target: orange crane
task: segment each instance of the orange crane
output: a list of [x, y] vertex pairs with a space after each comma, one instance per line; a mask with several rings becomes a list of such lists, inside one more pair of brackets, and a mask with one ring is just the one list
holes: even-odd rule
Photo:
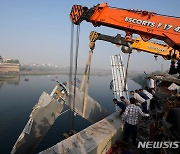
[[[146, 42], [145, 42], [139, 38], [137, 38], [134, 40], [132, 40], [132, 44], [127, 43], [124, 37], [120, 37], [122, 36], [119, 34], [115, 35], [117, 36], [112, 36], [106, 35], [92, 31], [89, 36], [90, 41], [90, 45], [89, 45], [91, 49], [94, 49], [95, 45], [95, 41], [97, 40], [101, 40], [105, 41], [110, 42], [119, 46], [122, 46], [122, 52], [127, 53], [131, 53], [133, 48], [139, 52], [143, 51], [149, 53], [162, 56], [165, 60], [172, 60], [172, 59], [176, 60], [180, 60], [179, 53], [179, 51], [175, 50], [171, 47], [167, 45], [151, 42], [150, 41]], [[125, 48], [126, 47], [128, 48]]]
[[157, 14], [153, 12], [143, 11], [133, 10], [123, 9], [119, 8], [109, 7], [107, 3], [102, 3], [104, 4], [99, 4], [89, 9], [80, 5], [73, 5], [70, 15], [70, 18], [71, 22], [77, 25], [81, 23], [84, 20], [88, 21], [86, 22], [90, 22], [95, 26], [105, 26], [122, 30], [124, 30], [126, 34], [125, 39], [130, 42], [132, 41], [132, 34], [135, 33], [140, 35], [143, 41], [148, 41], [152, 38], [156, 38], [157, 39], [162, 40], [174, 49], [176, 49], [180, 50], [180, 19], [179, 17], [175, 17], [164, 15]]

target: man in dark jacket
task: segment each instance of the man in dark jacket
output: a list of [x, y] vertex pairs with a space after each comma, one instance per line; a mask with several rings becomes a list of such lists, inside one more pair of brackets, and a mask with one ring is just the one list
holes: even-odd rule
[[171, 60], [171, 63], [169, 73], [170, 74], [172, 75], [177, 73], [177, 71], [175, 65], [175, 61], [173, 60]]
[[115, 97], [113, 100], [114, 104], [116, 104], [121, 110], [120, 115], [122, 115], [122, 114], [125, 110], [126, 109], [126, 105], [122, 102], [118, 101]]

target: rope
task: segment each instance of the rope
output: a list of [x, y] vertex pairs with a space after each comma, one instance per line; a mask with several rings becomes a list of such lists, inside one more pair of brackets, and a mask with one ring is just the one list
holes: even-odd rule
[[92, 49], [89, 53], [88, 60], [86, 64], [85, 70], [83, 75], [80, 87], [80, 91], [82, 91], [84, 86], [84, 84], [88, 70], [89, 66], [91, 62], [91, 58], [93, 53]]
[[87, 69], [85, 69], [86, 71], [87, 77], [85, 90], [83, 102], [83, 109], [82, 114], [84, 118], [85, 116], [85, 115], [87, 104], [88, 93], [89, 87], [90, 72], [90, 67], [91, 61], [93, 50], [91, 50], [89, 56], [88, 60], [88, 64], [89, 64]]

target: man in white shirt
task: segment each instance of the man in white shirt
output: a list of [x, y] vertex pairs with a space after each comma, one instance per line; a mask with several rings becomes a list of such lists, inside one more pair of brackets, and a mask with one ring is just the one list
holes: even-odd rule
[[150, 77], [148, 77], [147, 80], [147, 84], [149, 89], [155, 89], [155, 81]]

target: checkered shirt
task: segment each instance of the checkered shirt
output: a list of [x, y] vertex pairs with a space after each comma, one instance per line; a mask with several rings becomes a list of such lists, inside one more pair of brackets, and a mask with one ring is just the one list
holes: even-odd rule
[[140, 108], [141, 107], [139, 107], [134, 104], [129, 104], [131, 105], [127, 106], [122, 118], [123, 120], [129, 124], [133, 125], [137, 125], [138, 119], [139, 114], [143, 116], [146, 116], [142, 111]]

